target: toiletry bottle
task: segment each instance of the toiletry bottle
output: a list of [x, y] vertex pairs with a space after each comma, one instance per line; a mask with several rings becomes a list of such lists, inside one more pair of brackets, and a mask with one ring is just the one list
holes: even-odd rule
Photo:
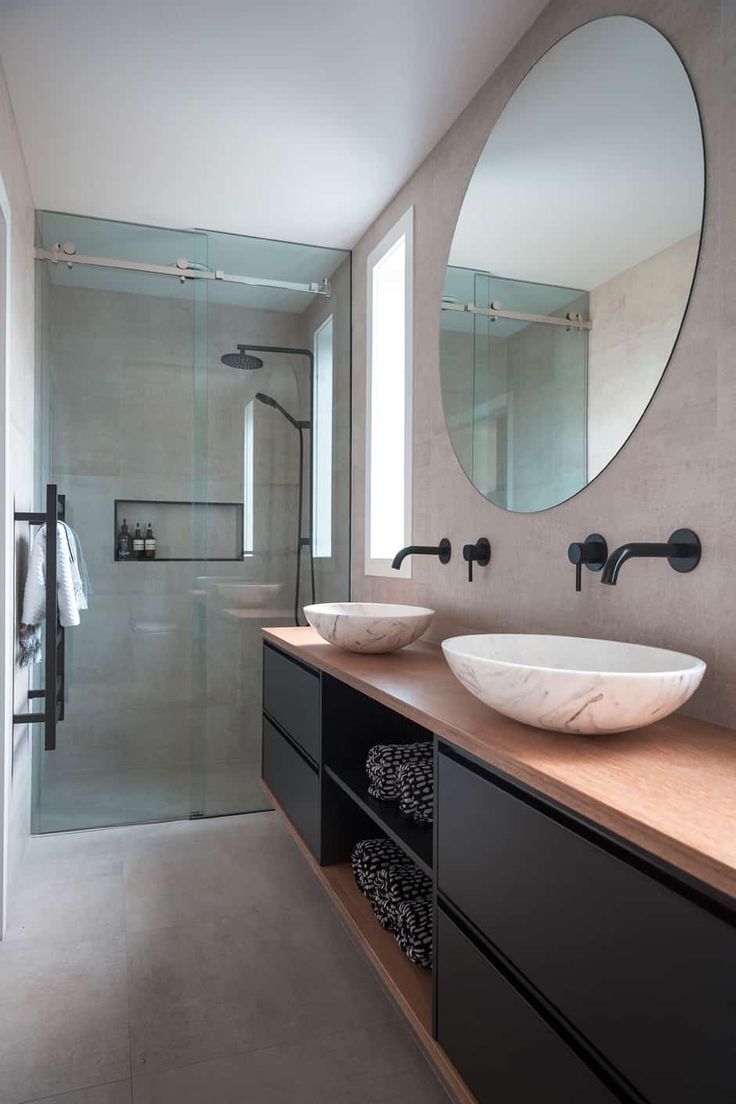
[[151, 524], [149, 521], [145, 536], [144, 547], [145, 558], [152, 559], [156, 557], [156, 541]]
[[142, 535], [139, 522], [137, 521], [133, 539], [133, 557], [136, 559], [142, 559], [144, 555], [144, 539]]
[[132, 543], [131, 536], [129, 532], [126, 519], [124, 518], [118, 534], [117, 557], [120, 560], [126, 560], [131, 557], [132, 547]]

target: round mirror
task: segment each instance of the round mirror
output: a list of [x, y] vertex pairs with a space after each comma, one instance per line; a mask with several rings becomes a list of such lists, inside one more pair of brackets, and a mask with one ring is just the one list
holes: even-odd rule
[[572, 496], [594, 479], [618, 452], [642, 416], [664, 372], [682, 324], [697, 264], [704, 203], [704, 155], [699, 113], [688, 75], [670, 43], [651, 25], [630, 17], [607, 17], [586, 24], [563, 38], [530, 71], [503, 111], [480, 156], [463, 203], [452, 242], [441, 307], [440, 348], [442, 394], [447, 425], [458, 459], [474, 485], [487, 499], [506, 509], [525, 512], [547, 509]]

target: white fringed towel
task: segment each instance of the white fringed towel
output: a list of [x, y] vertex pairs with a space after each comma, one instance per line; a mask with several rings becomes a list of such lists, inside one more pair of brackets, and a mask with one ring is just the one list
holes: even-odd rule
[[[21, 666], [40, 659], [40, 626], [45, 617], [47, 557], [46, 525], [39, 528], [33, 543], [24, 591], [21, 631]], [[73, 530], [62, 522], [57, 522], [57, 596], [60, 624], [65, 628], [80, 624], [80, 611], [88, 608], [87, 592], [82, 576], [83, 562], [77, 537]]]

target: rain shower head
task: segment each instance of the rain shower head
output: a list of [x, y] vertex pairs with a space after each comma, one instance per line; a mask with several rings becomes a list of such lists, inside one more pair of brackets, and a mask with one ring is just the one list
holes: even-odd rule
[[264, 362], [261, 358], [251, 355], [246, 352], [247, 346], [242, 344], [237, 345], [238, 352], [234, 353], [228, 353], [221, 356], [221, 363], [229, 367], [244, 370], [256, 370], [261, 368]]

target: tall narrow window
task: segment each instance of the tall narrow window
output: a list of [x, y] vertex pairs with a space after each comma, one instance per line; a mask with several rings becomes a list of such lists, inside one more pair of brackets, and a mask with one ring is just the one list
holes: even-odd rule
[[[411, 539], [411, 434], [413, 211], [411, 207], [368, 257], [367, 410], [366, 527], [365, 570], [368, 575], [397, 575], [390, 567], [392, 557]], [[411, 560], [406, 559], [400, 575], [411, 576]]]
[[255, 511], [254, 507], [255, 487], [254, 417], [254, 400], [245, 405], [244, 414], [243, 481], [243, 556], [252, 556], [254, 552], [254, 523]]
[[332, 553], [332, 465], [333, 443], [333, 317], [329, 316], [314, 334], [314, 377], [312, 453], [313, 470], [314, 522], [313, 528], [314, 552], [315, 557], [330, 557]]

